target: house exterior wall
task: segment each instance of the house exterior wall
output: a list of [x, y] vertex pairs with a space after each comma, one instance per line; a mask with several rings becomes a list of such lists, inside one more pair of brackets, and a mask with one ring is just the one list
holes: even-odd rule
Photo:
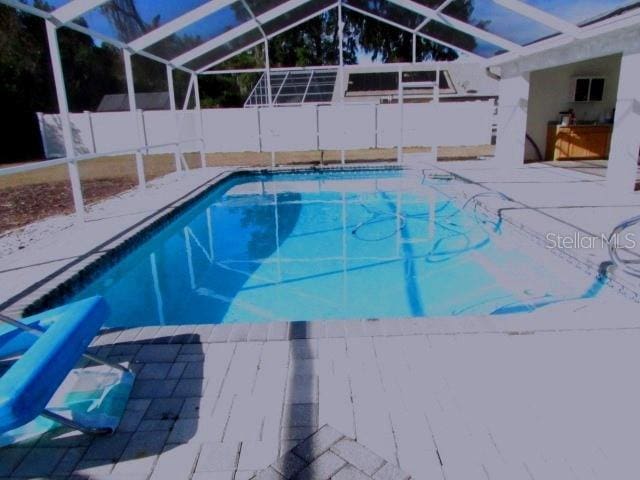
[[[573, 108], [578, 121], [598, 121], [603, 117], [610, 117], [612, 111], [616, 105], [620, 68], [621, 55], [614, 55], [532, 72], [530, 78], [530, 89], [527, 124], [527, 132], [537, 144], [544, 155], [546, 144], [547, 127], [548, 122], [559, 120], [558, 112]], [[603, 100], [599, 102], [573, 102], [572, 98], [574, 79], [579, 76], [605, 77], [605, 87]], [[527, 161], [536, 159], [534, 150], [528, 145], [525, 154]]]

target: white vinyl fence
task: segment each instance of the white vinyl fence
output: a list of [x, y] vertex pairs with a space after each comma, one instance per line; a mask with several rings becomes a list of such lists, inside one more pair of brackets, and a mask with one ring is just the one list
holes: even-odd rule
[[[147, 145], [165, 144], [185, 139], [203, 138], [206, 152], [251, 152], [337, 150], [397, 147], [401, 142], [403, 146], [463, 146], [490, 144], [495, 106], [493, 101], [477, 101], [430, 103], [409, 103], [404, 105], [401, 122], [399, 105], [356, 104], [314, 105], [268, 108], [208, 109], [202, 110], [202, 120], [196, 111], [178, 112], [177, 117], [169, 111], [94, 113], [87, 112], [71, 114], [73, 138], [77, 154], [104, 153]], [[39, 118], [46, 158], [65, 156], [59, 115], [40, 114]], [[152, 148], [150, 153], [170, 153], [173, 147]], [[182, 151], [198, 151], [200, 144], [182, 145]]]
[[[174, 151], [173, 147], [168, 145], [183, 139], [190, 139], [200, 138], [199, 119], [196, 111], [180, 112], [176, 116], [169, 111], [139, 111], [134, 113], [128, 112], [87, 112], [70, 114], [73, 141], [77, 155], [112, 152], [138, 148], [144, 145], [164, 145], [168, 146], [149, 149], [151, 153], [169, 153]], [[59, 114], [38, 114], [45, 156], [49, 158], [65, 157], [65, 153], [61, 120]], [[199, 141], [181, 146], [183, 151], [196, 151], [200, 149]]]

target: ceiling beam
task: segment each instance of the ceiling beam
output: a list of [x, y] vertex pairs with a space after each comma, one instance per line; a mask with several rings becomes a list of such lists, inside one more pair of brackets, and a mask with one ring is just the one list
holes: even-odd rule
[[[209, 69], [226, 61], [259, 45], [264, 45], [265, 39], [259, 39], [215, 61], [210, 63], [203, 67], [199, 68], [196, 72], [197, 74], [201, 74], [205, 72]], [[267, 69], [263, 68], [260, 70], [263, 71]]]
[[244, 22], [239, 26], [232, 29], [174, 58], [171, 62], [177, 65], [183, 65], [241, 36], [256, 28], [253, 22]]
[[413, 12], [436, 21], [443, 23], [455, 29], [486, 41], [509, 51], [518, 51], [522, 49], [521, 46], [504, 38], [449, 16], [411, 0], [386, 0]]
[[218, 10], [223, 8], [235, 2], [237, 0], [211, 0], [198, 7], [195, 8], [134, 40], [129, 43], [129, 46], [136, 51], [146, 48], [202, 19]]
[[[274, 32], [266, 37], [267, 41], [272, 38], [296, 27], [334, 8], [337, 6], [337, 2], [294, 22], [279, 30]], [[197, 73], [201, 73], [231, 58], [264, 42], [264, 40], [259, 40], [249, 45], [246, 46], [236, 52], [234, 52], [199, 69]]]
[[[428, 17], [425, 17], [424, 21], [423, 21], [413, 30], [416, 34], [425, 27], [428, 23], [432, 21], [432, 18]], [[447, 6], [455, 1], [456, 0], [445, 0], [438, 8], [437, 6], [436, 12], [442, 12]]]
[[[248, 21], [196, 47], [173, 59], [171, 62], [177, 65], [183, 65], [212, 50], [256, 28], [254, 22]], [[256, 17], [256, 19], [259, 23], [264, 24], [312, 0], [289, 0], [289, 1], [274, 8]]]
[[437, 12], [441, 12], [450, 4], [454, 2], [456, 0], [445, 0], [436, 10]]
[[51, 20], [56, 23], [55, 19], [53, 19], [50, 13], [39, 9], [25, 3], [19, 0], [0, 0], [0, 4], [1, 3], [19, 10], [36, 16], [45, 19]]
[[195, 73], [192, 70], [185, 67], [172, 64], [171, 62], [167, 60], [152, 54], [144, 50], [136, 52], [131, 50], [129, 46], [125, 43], [82, 26], [75, 23], [70, 23], [64, 26], [64, 28], [68, 28], [82, 33], [123, 50], [129, 51], [130, 53], [139, 55], [155, 61], [172, 67], [190, 74]]
[[53, 22], [56, 26], [68, 28], [92, 37], [120, 49], [129, 51], [166, 65], [176, 68], [190, 74], [195, 72], [187, 68], [180, 66], [173, 65], [168, 61], [145, 51], [134, 52], [127, 44], [75, 23], [71, 22], [66, 25], [62, 25], [59, 20], [53, 17], [52, 13], [37, 9], [19, 0], [0, 0], [0, 4], [4, 4], [8, 6]]
[[260, 31], [265, 41], [267, 41], [267, 36], [260, 21], [257, 18], [250, 7], [247, 3], [246, 0], [240, 0], [243, 6], [247, 12], [250, 16], [255, 25]]
[[78, 17], [100, 6], [109, 0], [72, 0], [72, 1], [58, 8], [52, 12], [53, 17], [63, 24], [65, 24]]
[[517, 0], [494, 0], [494, 2], [525, 17], [529, 18], [550, 28], [559, 32], [578, 37], [580, 33], [580, 29], [575, 25], [549, 13]]

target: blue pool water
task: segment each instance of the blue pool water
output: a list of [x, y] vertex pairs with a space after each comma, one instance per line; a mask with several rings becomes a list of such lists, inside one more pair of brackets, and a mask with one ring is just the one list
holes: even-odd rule
[[456, 180], [394, 170], [360, 172], [303, 173], [242, 175], [224, 181], [116, 264], [105, 270], [67, 300], [102, 294], [113, 310], [109, 326], [320, 320], [505, 313], [529, 311], [551, 303], [596, 295], [591, 279], [566, 278], [566, 284], [559, 283], [557, 274], [526, 253], [519, 240], [467, 209], [462, 210], [464, 184]]

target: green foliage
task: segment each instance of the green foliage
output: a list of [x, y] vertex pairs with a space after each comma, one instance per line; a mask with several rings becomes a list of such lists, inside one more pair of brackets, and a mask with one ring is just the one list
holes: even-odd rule
[[[201, 106], [210, 108], [221, 107], [235, 107], [242, 106], [261, 74], [251, 73], [215, 75], [205, 75], [200, 77]], [[260, 67], [264, 67], [264, 48], [260, 45], [255, 48], [237, 55], [217, 66], [217, 68], [222, 70], [245, 69]]]
[[[270, 57], [272, 66], [277, 67], [331, 65], [335, 65], [339, 62], [337, 26], [337, 11], [333, 9], [312, 19], [300, 26], [287, 31], [271, 39], [269, 43]], [[350, 58], [355, 58], [356, 49], [345, 49], [345, 55]]]
[[[369, 59], [375, 62], [391, 63], [412, 61], [413, 41], [412, 34], [370, 17], [345, 9], [343, 14], [345, 18], [345, 36], [354, 40], [354, 42]], [[416, 52], [418, 61], [435, 60], [452, 60], [457, 58], [457, 53], [453, 50], [419, 36], [416, 37], [417, 45]], [[388, 4], [380, 2], [376, 2], [381, 15], [385, 15], [385, 8]]]
[[3, 146], [0, 162], [30, 158], [40, 154], [39, 137], [34, 111], [51, 111], [55, 105], [52, 93], [52, 80], [48, 65], [48, 52], [46, 48], [45, 32], [41, 20], [28, 14], [19, 14], [14, 10], [5, 6], [0, 6], [0, 78], [0, 102], [5, 112], [10, 112], [12, 119], [3, 129]]
[[125, 88], [121, 51], [107, 44], [95, 45], [91, 38], [81, 33], [63, 28], [59, 33], [59, 42], [70, 111], [95, 110], [105, 94], [123, 92]]
[[127, 43], [158, 26], [159, 22], [159, 17], [154, 18], [150, 25], [144, 22], [139, 13], [136, 5], [135, 0], [112, 0], [102, 5], [100, 9], [114, 27], [118, 35], [120, 40]]
[[50, 89], [49, 85], [50, 75], [45, 69], [47, 57], [46, 40], [42, 21], [30, 15], [19, 13], [8, 7], [0, 6], [0, 29], [2, 33], [0, 37], [0, 80], [2, 84], [0, 91], [0, 97], [3, 107], [13, 109], [17, 108], [29, 110], [41, 104], [39, 97], [43, 94], [48, 99], [43, 103], [50, 107]]

